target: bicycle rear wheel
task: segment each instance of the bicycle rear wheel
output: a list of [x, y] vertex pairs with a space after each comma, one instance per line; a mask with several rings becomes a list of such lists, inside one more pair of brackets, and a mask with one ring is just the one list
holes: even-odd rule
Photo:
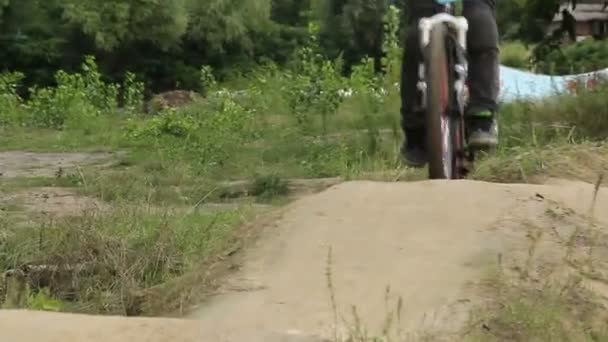
[[425, 52], [427, 91], [426, 117], [427, 143], [427, 150], [429, 161], [429, 179], [453, 179], [458, 178], [458, 173], [455, 163], [455, 154], [454, 143], [458, 125], [456, 121], [450, 114], [450, 101], [452, 94], [452, 78], [450, 74], [450, 61], [447, 54], [446, 38], [447, 32], [445, 25], [437, 25], [431, 31], [429, 44]]

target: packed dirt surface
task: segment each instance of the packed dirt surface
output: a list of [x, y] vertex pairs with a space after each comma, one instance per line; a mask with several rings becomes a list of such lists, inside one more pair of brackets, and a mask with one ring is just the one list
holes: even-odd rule
[[0, 152], [0, 177], [10, 178], [17, 177], [51, 177], [56, 176], [60, 169], [64, 171], [69, 171], [81, 166], [100, 163], [108, 161], [116, 155], [113, 153], [40, 153], [20, 151], [11, 151], [9, 152]]
[[[255, 244], [235, 258], [236, 270], [225, 279], [219, 293], [193, 310], [188, 320], [179, 321], [168, 319], [123, 319], [0, 311], [0, 341], [70, 342], [81, 341], [101, 342], [180, 341], [314, 342], [332, 337], [334, 317], [330, 293], [334, 294], [340, 327], [352, 321], [351, 306], [355, 305], [363, 323], [373, 332], [379, 332], [387, 313], [385, 298], [387, 286], [391, 288], [389, 301], [393, 304], [398, 296], [403, 299], [402, 329], [413, 334], [427, 332], [449, 332], [462, 328], [471, 306], [483, 300], [477, 283], [500, 256], [513, 262], [522, 261], [530, 246], [530, 227], [535, 223], [538, 229], [546, 229], [547, 242], [544, 247], [549, 254], [563, 248], [564, 237], [572, 234], [573, 226], [559, 224], [563, 217], [587, 213], [593, 198], [593, 186], [581, 183], [555, 182], [551, 185], [506, 185], [467, 181], [439, 182], [424, 181], [413, 183], [350, 182], [337, 185], [324, 192], [301, 199], [288, 206], [277, 223], [264, 228]], [[599, 221], [608, 221], [608, 195], [600, 191], [595, 212]], [[549, 211], [559, 217], [549, 225], [542, 225]]]

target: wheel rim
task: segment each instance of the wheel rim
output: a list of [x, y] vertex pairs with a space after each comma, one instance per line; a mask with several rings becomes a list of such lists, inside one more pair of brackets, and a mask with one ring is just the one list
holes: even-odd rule
[[449, 93], [448, 88], [447, 65], [443, 64], [441, 68], [441, 87], [440, 102], [442, 111], [440, 119], [441, 123], [442, 155], [442, 162], [444, 175], [448, 178], [452, 178], [453, 174], [453, 154], [451, 138], [451, 130], [450, 119], [447, 110], [449, 106]]
[[453, 159], [453, 152], [451, 146], [450, 135], [450, 128], [451, 130], [449, 119], [446, 115], [442, 115], [441, 119], [442, 137], [442, 151], [443, 169], [444, 173], [447, 178], [451, 178], [453, 169], [452, 167]]

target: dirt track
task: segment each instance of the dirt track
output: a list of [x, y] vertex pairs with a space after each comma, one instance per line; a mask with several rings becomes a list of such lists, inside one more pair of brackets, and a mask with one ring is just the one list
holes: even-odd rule
[[[584, 214], [590, 206], [593, 190], [591, 185], [563, 182], [546, 186], [489, 184], [464, 182], [384, 183], [362, 182], [344, 183], [319, 194], [307, 197], [290, 205], [282, 219], [271, 227], [267, 227], [256, 245], [239, 256], [242, 267], [227, 278], [221, 293], [192, 311], [189, 321], [106, 318], [0, 311], [0, 341], [72, 342], [77, 341], [119, 342], [160, 341], [243, 341], [251, 342], [320, 341], [316, 336], [331, 336], [333, 318], [326, 274], [328, 249], [332, 248], [331, 270], [338, 310], [345, 318], [350, 319], [350, 305], [356, 305], [363, 321], [375, 332], [386, 315], [384, 298], [386, 287], [391, 286], [393, 297], [401, 296], [404, 302], [403, 327], [409, 331], [447, 331], [458, 328], [467, 317], [467, 310], [481, 298], [475, 284], [500, 254], [515, 259], [528, 248], [527, 229], [518, 221], [542, 217], [549, 206], [558, 204]], [[597, 212], [599, 220], [608, 221], [608, 197], [600, 191]], [[566, 234], [570, 227], [555, 226], [555, 235]], [[559, 243], [550, 238], [549, 248], [558, 248]]]

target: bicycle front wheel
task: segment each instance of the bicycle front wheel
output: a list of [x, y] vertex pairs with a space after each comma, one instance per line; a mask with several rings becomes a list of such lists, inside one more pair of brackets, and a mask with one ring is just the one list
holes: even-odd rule
[[449, 112], [451, 92], [452, 92], [449, 60], [447, 54], [446, 38], [447, 30], [444, 25], [437, 25], [431, 30], [430, 40], [425, 52], [427, 91], [426, 133], [427, 143], [427, 150], [429, 161], [429, 179], [453, 179], [457, 177], [455, 165], [454, 138], [456, 128]]

